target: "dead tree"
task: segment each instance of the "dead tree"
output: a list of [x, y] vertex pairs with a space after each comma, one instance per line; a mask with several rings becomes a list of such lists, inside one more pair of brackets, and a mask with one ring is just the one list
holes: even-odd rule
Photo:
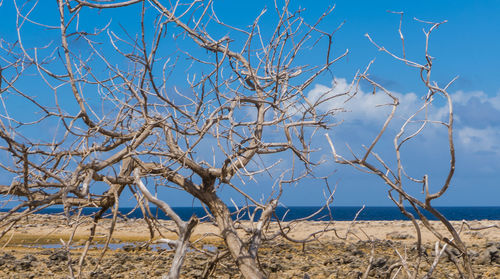
[[[327, 133], [326, 137], [332, 151], [335, 162], [351, 166], [357, 169], [380, 177], [384, 183], [389, 186], [389, 197], [406, 217], [410, 219], [415, 227], [417, 238], [417, 247], [419, 255], [413, 271], [403, 262], [403, 266], [409, 278], [418, 278], [420, 264], [422, 259], [421, 226], [416, 219], [420, 219], [424, 227], [433, 233], [438, 241], [435, 248], [436, 254], [430, 269], [422, 278], [430, 278], [447, 246], [453, 247], [459, 250], [462, 261], [462, 266], [457, 266], [459, 273], [468, 278], [474, 278], [474, 274], [466, 245], [461, 239], [459, 230], [452, 225], [432, 204], [433, 201], [443, 196], [449, 188], [455, 171], [455, 150], [453, 136], [453, 105], [448, 89], [457, 78], [452, 79], [448, 84], [441, 86], [432, 80], [433, 57], [429, 53], [430, 34], [446, 21], [437, 23], [421, 21], [431, 26], [424, 31], [425, 37], [425, 48], [423, 54], [423, 63], [407, 59], [405, 52], [405, 43], [400, 21], [399, 32], [403, 47], [402, 55], [398, 55], [375, 42], [367, 33], [366, 37], [380, 50], [390, 55], [398, 61], [418, 70], [420, 80], [428, 91], [423, 94], [419, 108], [403, 121], [396, 119], [397, 114], [400, 103], [396, 95], [379, 84], [368, 74], [371, 62], [363, 73], [358, 74], [355, 80], [355, 86], [352, 94], [356, 94], [360, 82], [364, 81], [373, 87], [374, 94], [384, 94], [387, 98], [391, 109], [380, 130], [369, 145], [364, 146], [365, 151], [360, 154], [351, 153], [354, 158], [348, 159], [338, 153], [334, 142]], [[446, 130], [450, 161], [447, 174], [442, 184], [430, 185], [429, 175], [425, 174], [420, 178], [411, 176], [409, 170], [404, 168], [405, 164], [402, 158], [402, 147], [419, 137], [429, 126], [437, 126]], [[393, 143], [395, 154], [395, 166], [388, 163], [392, 158], [382, 156], [376, 152], [376, 147], [380, 144], [380, 140], [383, 135], [389, 133], [391, 129], [398, 132], [394, 134]], [[446, 102], [447, 114], [444, 119], [434, 119], [428, 115], [431, 105], [437, 98], [441, 98]], [[428, 212], [439, 221], [448, 230], [448, 235], [442, 235], [423, 213]], [[415, 187], [422, 189], [422, 197], [411, 194], [411, 189]], [[417, 217], [407, 210], [408, 205], [415, 210]], [[396, 13], [401, 15], [401, 22], [404, 13]]]
[[[17, 41], [2, 44], [0, 99], [3, 105], [0, 121], [1, 174], [10, 179], [10, 184], [0, 185], [0, 193], [18, 201], [17, 205], [1, 219], [4, 233], [23, 216], [56, 204], [63, 204], [67, 215], [73, 208], [94, 207], [101, 208], [94, 218], [96, 224], [107, 209], [113, 209], [115, 221], [121, 194], [127, 189], [143, 195], [160, 208], [175, 222], [179, 239], [176, 243], [176, 263], [169, 276], [178, 276], [196, 217], [187, 222], [180, 219], [165, 202], [158, 199], [151, 193], [151, 186], [175, 188], [186, 192], [207, 207], [230, 253], [245, 278], [265, 278], [257, 262], [257, 250], [263, 239], [263, 230], [269, 222], [283, 190], [282, 185], [295, 182], [308, 175], [316, 163], [312, 159], [312, 138], [318, 130], [326, 129], [331, 125], [333, 112], [315, 109], [328, 98], [313, 102], [306, 99], [304, 92], [313, 81], [348, 53], [332, 53], [332, 38], [334, 31], [324, 32], [317, 25], [334, 10], [330, 9], [309, 24], [301, 16], [302, 11], [289, 11], [287, 1], [268, 10], [264, 9], [248, 27], [230, 26], [215, 15], [213, 1], [176, 2], [167, 6], [164, 1], [102, 1], [58, 0], [57, 4], [43, 4], [45, 9], [58, 13], [58, 19], [40, 23], [31, 17], [41, 4], [14, 1], [17, 17]], [[281, 162], [275, 158], [278, 153], [288, 157], [294, 171], [280, 171], [268, 198], [263, 201], [249, 194], [243, 184], [263, 173], [271, 173]], [[257, 212], [262, 212], [259, 219], [247, 227], [234, 221], [228, 206], [220, 196], [221, 189], [230, 187]], [[24, 33], [25, 28], [44, 30], [49, 38], [58, 38], [39, 46]], [[306, 65], [297, 60], [313, 51], [324, 54], [322, 64]], [[260, 19], [269, 16], [274, 26], [261, 26]], [[250, 237], [242, 237], [236, 232], [240, 228], [250, 233]], [[96, 18], [107, 20], [105, 24], [93, 23]], [[86, 249], [95, 234], [94, 224]], [[327, 42], [319, 50], [317, 41]], [[13, 213], [23, 208], [22, 215]], [[124, 25], [113, 25], [121, 20]]]

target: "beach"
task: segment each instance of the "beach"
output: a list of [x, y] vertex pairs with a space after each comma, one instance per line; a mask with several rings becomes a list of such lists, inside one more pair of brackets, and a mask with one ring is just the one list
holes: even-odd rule
[[[330, 223], [322, 221], [308, 221], [295, 224], [287, 236], [298, 241], [303, 240], [315, 233], [313, 241], [303, 244], [278, 238], [265, 242], [259, 250], [259, 262], [270, 278], [358, 278], [370, 264], [369, 278], [384, 278], [389, 272], [396, 278], [402, 278], [404, 270], [398, 264], [403, 258], [410, 266], [416, 262], [417, 251], [416, 246], [417, 240], [414, 227], [410, 221], [338, 221]], [[78, 261], [92, 226], [92, 218], [86, 217], [69, 221], [63, 216], [36, 214], [21, 219], [0, 241], [0, 278], [67, 278], [69, 273], [78, 271]], [[99, 222], [94, 243], [90, 248], [83, 266], [82, 278], [160, 278], [167, 274], [174, 253], [167, 245], [155, 243], [158, 238], [176, 239], [172, 221], [158, 220], [155, 237], [151, 240], [148, 225], [143, 219], [118, 219], [107, 252], [100, 258], [111, 227], [111, 219], [104, 219]], [[470, 227], [477, 228], [496, 225], [497, 227], [481, 230], [472, 230], [458, 220], [451, 223], [461, 233], [462, 240], [467, 244], [476, 274], [479, 278], [500, 278], [500, 221], [479, 220], [467, 222]], [[213, 255], [224, 250], [224, 243], [216, 234], [218, 229], [211, 223], [201, 223], [196, 227], [191, 239], [192, 245], [182, 269], [182, 278], [199, 278]], [[434, 259], [436, 238], [422, 226], [422, 245], [425, 255], [419, 266], [422, 277]], [[432, 278], [459, 278], [453, 262], [458, 251], [452, 248], [442, 258]], [[229, 256], [220, 260], [214, 273], [209, 278], [239, 278], [237, 267]], [[269, 225], [268, 236], [278, 230], [278, 224], [274, 222]], [[438, 231], [446, 235], [444, 228], [439, 227]], [[68, 263], [72, 263], [72, 271], [68, 267]]]

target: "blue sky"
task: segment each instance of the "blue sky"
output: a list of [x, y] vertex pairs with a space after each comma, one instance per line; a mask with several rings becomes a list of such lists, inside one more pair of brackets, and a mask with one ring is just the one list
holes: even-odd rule
[[[425, 39], [422, 29], [428, 27], [413, 18], [435, 22], [448, 20], [433, 33], [430, 43], [430, 54], [435, 58], [432, 79], [443, 85], [455, 77], [460, 76], [449, 91], [453, 96], [455, 111], [455, 139], [457, 160], [456, 171], [450, 190], [435, 204], [458, 206], [500, 205], [500, 111], [500, 90], [498, 62], [500, 58], [500, 6], [497, 1], [294, 1], [291, 5], [305, 8], [304, 17], [314, 18], [330, 5], [335, 4], [335, 11], [320, 25], [324, 29], [333, 30], [345, 20], [343, 27], [334, 36], [334, 52], [339, 53], [348, 48], [350, 55], [332, 68], [338, 86], [350, 82], [356, 71], [365, 67], [370, 60], [376, 59], [370, 71], [373, 78], [400, 97], [402, 116], [413, 111], [420, 97], [426, 94], [419, 81], [417, 71], [399, 63], [370, 44], [364, 35], [368, 33], [376, 42], [397, 54], [401, 54], [401, 44], [398, 33], [399, 16], [386, 11], [401, 11], [405, 13], [402, 28], [405, 37], [407, 57], [422, 63]], [[331, 185], [337, 184], [334, 205], [390, 205], [391, 201], [387, 197], [387, 186], [379, 179], [352, 169], [328, 162], [320, 169], [323, 174], [336, 170], [329, 180]], [[446, 144], [446, 135], [442, 128], [431, 127], [416, 142], [409, 145], [403, 152], [407, 172], [419, 178], [428, 173], [434, 186], [441, 186], [447, 172], [449, 157]], [[383, 101], [370, 97], [370, 90], [365, 87], [343, 117], [345, 123], [333, 129], [330, 134], [339, 147], [346, 143], [355, 150], [360, 150], [362, 144], [368, 145], [383, 122], [384, 110], [366, 109]], [[254, 1], [252, 5], [238, 1], [219, 1], [218, 6], [223, 16], [227, 10], [227, 22], [238, 24], [245, 19], [249, 22], [260, 11], [259, 4], [273, 6], [269, 1]], [[315, 186], [313, 182], [303, 182], [284, 195], [287, 204], [304, 205], [316, 204], [321, 201], [323, 188]], [[388, 161], [394, 160], [392, 137], [400, 126], [391, 126], [377, 150]], [[321, 77], [310, 91], [334, 89], [332, 77]], [[443, 104], [438, 101], [434, 107], [435, 114], [444, 109]], [[417, 197], [421, 189], [414, 189]], [[247, 11], [241, 14], [233, 11]]]
[[[334, 36], [334, 53], [338, 54], [347, 49], [351, 50], [349, 56], [333, 66], [331, 75], [322, 75], [306, 94], [310, 96], [328, 90], [339, 90], [351, 81], [357, 70], [362, 69], [374, 58], [375, 62], [370, 72], [373, 78], [400, 97], [400, 115], [404, 116], [413, 111], [420, 97], [426, 94], [419, 82], [418, 71], [401, 64], [375, 48], [364, 35], [368, 33], [379, 44], [396, 53], [401, 53], [401, 44], [398, 33], [399, 16], [386, 11], [401, 11], [405, 13], [402, 28], [405, 36], [407, 57], [423, 62], [424, 36], [422, 29], [427, 25], [417, 22], [413, 18], [437, 22], [447, 20], [431, 37], [430, 54], [436, 58], [433, 70], [433, 79], [442, 85], [459, 75], [459, 78], [449, 90], [453, 97], [456, 117], [455, 138], [457, 157], [456, 173], [448, 193], [435, 204], [442, 205], [492, 205], [500, 206], [500, 76], [498, 65], [500, 58], [500, 5], [496, 1], [293, 1], [292, 7], [307, 9], [301, 14], [307, 19], [313, 20], [329, 6], [335, 4], [335, 11], [320, 25], [323, 30], [334, 30], [345, 20], [343, 27]], [[318, 175], [332, 174], [329, 181], [331, 185], [338, 184], [334, 205], [390, 205], [391, 201], [387, 197], [387, 187], [380, 179], [333, 163], [327, 145], [322, 141], [316, 144], [324, 150], [323, 155], [326, 163], [317, 169]], [[343, 153], [348, 154], [344, 144], [348, 143], [355, 150], [360, 150], [363, 143], [368, 146], [388, 111], [374, 107], [385, 100], [378, 95], [372, 96], [369, 88], [364, 86], [348, 107], [348, 111], [340, 116], [345, 122], [331, 131], [330, 135]], [[431, 127], [403, 152], [407, 172], [418, 177], [429, 174], [433, 185], [440, 185], [446, 173], [449, 159], [446, 147], [446, 135], [441, 128]], [[273, 1], [242, 1], [220, 0], [214, 5], [219, 18], [229, 24], [244, 26], [249, 25], [265, 6], [272, 10]], [[285, 205], [316, 205], [323, 201], [323, 187], [316, 181], [307, 180], [287, 190], [282, 200]], [[16, 36], [12, 29], [15, 19], [8, 0], [0, 10], [2, 21], [0, 28], [0, 37], [10, 41]], [[392, 125], [377, 150], [393, 163], [392, 137], [398, 128]], [[39, 20], [54, 24], [58, 24], [53, 5], [42, 4], [41, 12], [36, 15]], [[193, 202], [186, 194], [170, 192], [164, 196], [174, 206], [189, 205]], [[269, 184], [264, 177], [244, 187], [251, 187], [254, 195], [268, 191]], [[48, 39], [44, 33], [31, 32], [27, 29], [26, 40], [34, 41]], [[444, 107], [438, 100], [433, 108], [433, 114], [438, 120]], [[313, 64], [324, 58], [320, 55], [303, 58], [308, 63]], [[113, 18], [113, 24], [127, 24], [128, 17]], [[222, 192], [227, 200], [233, 193], [229, 189]], [[414, 189], [414, 193], [418, 195], [420, 189]], [[129, 8], [126, 13], [135, 14]]]

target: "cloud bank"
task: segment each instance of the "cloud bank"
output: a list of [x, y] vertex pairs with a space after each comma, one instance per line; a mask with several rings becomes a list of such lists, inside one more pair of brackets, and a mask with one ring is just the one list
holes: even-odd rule
[[[466, 92], [462, 91], [457, 91], [451, 94], [454, 109], [455, 129], [455, 141], [459, 150], [466, 153], [489, 152], [500, 155], [500, 94], [491, 96], [481, 91]], [[352, 91], [351, 86], [344, 78], [335, 78], [329, 86], [317, 84], [307, 94], [308, 99], [313, 102], [320, 102], [318, 109], [325, 111], [330, 110], [339, 110], [337, 117], [348, 123], [355, 123], [368, 128], [376, 124], [382, 124], [390, 113], [391, 107], [386, 105], [392, 103], [392, 99], [382, 92], [367, 92], [361, 89], [353, 96], [348, 93]], [[420, 97], [412, 92], [408, 93], [392, 92], [400, 101], [394, 121], [394, 127], [399, 129], [400, 120], [405, 119], [418, 110], [423, 103]], [[429, 119], [438, 121], [445, 120], [448, 115], [448, 108], [445, 102], [438, 100], [431, 105], [428, 112]], [[430, 137], [437, 135], [431, 132], [425, 135]]]

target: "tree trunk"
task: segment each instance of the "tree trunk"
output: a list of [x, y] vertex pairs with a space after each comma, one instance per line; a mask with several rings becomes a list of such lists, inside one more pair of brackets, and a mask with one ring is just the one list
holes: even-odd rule
[[169, 279], [176, 279], [180, 277], [180, 273], [184, 262], [187, 250], [189, 247], [190, 243], [189, 239], [192, 233], [194, 228], [199, 222], [197, 217], [193, 215], [187, 223], [185, 223], [183, 227], [179, 228], [180, 231], [179, 238], [176, 242], [176, 248], [174, 256], [170, 270], [167, 277]]
[[260, 269], [255, 257], [252, 257], [250, 253], [239, 236], [237, 234], [228, 207], [212, 192], [204, 194], [204, 201], [207, 205], [214, 216], [217, 222], [218, 227], [225, 242], [233, 258], [236, 262], [243, 276], [248, 279], [261, 278], [266, 278], [265, 274]]

